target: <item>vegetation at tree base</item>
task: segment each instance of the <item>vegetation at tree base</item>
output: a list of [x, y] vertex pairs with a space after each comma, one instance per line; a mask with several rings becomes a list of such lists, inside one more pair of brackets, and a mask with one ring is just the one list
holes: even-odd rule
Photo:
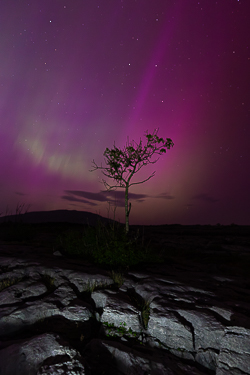
[[108, 266], [112, 269], [124, 269], [142, 262], [150, 262], [161, 263], [162, 259], [155, 254], [149, 243], [145, 245], [143, 236], [139, 236], [139, 233], [127, 236], [123, 228], [119, 223], [106, 225], [99, 221], [97, 227], [86, 226], [83, 230], [79, 231], [72, 230], [59, 237], [59, 243], [62, 248], [64, 253], [70, 255], [78, 256], [95, 263], [98, 265]]
[[116, 147], [114, 142], [113, 149], [106, 148], [104, 155], [107, 167], [98, 166], [93, 159], [94, 168], [90, 171], [101, 169], [103, 174], [107, 177], [115, 180], [117, 185], [110, 185], [103, 179], [102, 181], [108, 191], [115, 188], [125, 188], [125, 215], [126, 233], [129, 233], [129, 216], [131, 208], [131, 203], [128, 202], [128, 191], [130, 186], [143, 183], [149, 180], [155, 175], [155, 171], [147, 178], [145, 180], [137, 182], [131, 182], [132, 177], [144, 166], [150, 164], [154, 164], [158, 161], [159, 157], [153, 161], [149, 160], [155, 155], [161, 155], [166, 152], [166, 149], [170, 149], [174, 144], [170, 138], [165, 139], [157, 137], [158, 130], [156, 130], [151, 134], [146, 133], [147, 142], [145, 146], [142, 145], [142, 139], [138, 144], [134, 141], [131, 143], [128, 141], [124, 149], [122, 150]]

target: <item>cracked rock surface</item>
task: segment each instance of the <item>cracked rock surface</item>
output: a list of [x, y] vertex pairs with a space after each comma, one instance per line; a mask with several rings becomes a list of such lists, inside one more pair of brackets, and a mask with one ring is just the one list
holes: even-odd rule
[[[184, 265], [165, 264], [134, 266], [123, 277], [123, 284], [119, 287], [115, 283], [109, 271], [80, 260], [68, 259], [59, 253], [20, 245], [8, 245], [2, 242], [0, 246], [0, 375], [85, 374], [133, 375], [138, 374], [166, 375], [193, 374], [239, 375], [250, 374], [250, 281], [238, 274], [227, 276], [214, 272], [204, 272], [203, 267], [195, 267], [190, 264]], [[175, 239], [175, 244], [180, 246], [180, 239]], [[244, 251], [249, 251], [245, 245]]]

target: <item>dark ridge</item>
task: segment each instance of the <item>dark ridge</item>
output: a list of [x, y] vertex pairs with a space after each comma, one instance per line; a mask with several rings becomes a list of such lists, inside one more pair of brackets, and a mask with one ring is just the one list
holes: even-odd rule
[[155, 236], [164, 234], [165, 235], [174, 234], [172, 235], [187, 236], [212, 236], [250, 236], [250, 225], [238, 225], [234, 224], [228, 225], [194, 225], [169, 224], [168, 224], [163, 225], [146, 225], [142, 226], [130, 225], [130, 228], [135, 230], [143, 227], [146, 235], [147, 232], [151, 232], [155, 234]]
[[84, 211], [68, 210], [53, 210], [55, 211], [50, 211], [30, 212], [22, 214], [14, 215], [9, 215], [0, 217], [0, 223], [9, 222], [19, 222], [31, 224], [44, 223], [67, 223], [84, 224], [88, 224], [94, 226], [100, 221], [105, 224], [113, 222], [113, 220], [103, 217], [99, 215]]
[[[114, 222], [114, 220], [87, 211], [67, 210], [54, 210], [50, 211], [29, 212], [22, 214], [7, 215], [0, 217], [0, 223], [13, 223], [18, 222], [30, 224], [56, 223], [81, 224], [95, 226], [100, 222], [106, 225], [106, 224]], [[186, 225], [176, 224], [154, 225], [134, 225], [130, 224], [130, 230], [144, 230], [145, 234], [148, 232], [153, 233], [156, 237], [162, 235], [170, 234], [183, 236], [188, 235], [196, 235], [200, 236], [211, 235], [215, 236], [228, 235], [250, 236], [250, 225], [238, 225], [234, 224], [228, 225], [219, 225], [221, 224], [213, 225]]]

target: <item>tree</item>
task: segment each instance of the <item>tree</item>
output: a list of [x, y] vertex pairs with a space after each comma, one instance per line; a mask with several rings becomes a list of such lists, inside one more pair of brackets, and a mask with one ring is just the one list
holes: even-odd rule
[[128, 202], [128, 191], [130, 186], [143, 183], [149, 180], [155, 175], [155, 171], [147, 178], [143, 181], [131, 183], [132, 177], [144, 166], [150, 164], [154, 164], [159, 160], [159, 156], [155, 161], [150, 161], [151, 157], [156, 154], [160, 155], [166, 153], [166, 149], [170, 149], [174, 144], [170, 138], [163, 139], [158, 137], [158, 128], [151, 135], [146, 132], [147, 144], [143, 147], [141, 139], [138, 145], [134, 140], [131, 144], [129, 140], [123, 150], [116, 147], [114, 142], [113, 149], [106, 148], [104, 155], [107, 167], [98, 166], [93, 159], [93, 163], [94, 167], [91, 172], [101, 168], [103, 174], [107, 177], [115, 180], [117, 185], [109, 185], [103, 178], [102, 182], [108, 191], [114, 188], [125, 188], [125, 212], [126, 234], [129, 232], [129, 216], [131, 208], [131, 203]]

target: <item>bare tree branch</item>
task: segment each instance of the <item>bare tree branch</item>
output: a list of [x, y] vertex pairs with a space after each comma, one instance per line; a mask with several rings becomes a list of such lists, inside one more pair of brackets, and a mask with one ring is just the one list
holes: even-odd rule
[[116, 147], [114, 141], [114, 145], [113, 149], [106, 148], [104, 152], [105, 162], [108, 167], [98, 166], [93, 159], [93, 168], [90, 172], [100, 169], [106, 177], [116, 180], [117, 184], [115, 185], [109, 185], [104, 179], [102, 182], [108, 191], [114, 188], [125, 188], [125, 209], [126, 229], [126, 233], [128, 232], [129, 228], [128, 220], [131, 207], [128, 203], [128, 190], [130, 186], [143, 183], [149, 180], [155, 175], [155, 171], [147, 178], [141, 182], [130, 183], [130, 181], [134, 175], [144, 166], [150, 164], [154, 164], [159, 160], [159, 156], [156, 160], [150, 160], [153, 155], [161, 155], [166, 152], [166, 149], [170, 149], [174, 144], [170, 138], [163, 139], [158, 137], [158, 128], [151, 134], [146, 133], [147, 143], [143, 148], [141, 137], [139, 143], [134, 142], [136, 141], [129, 142], [129, 139], [123, 150]]

